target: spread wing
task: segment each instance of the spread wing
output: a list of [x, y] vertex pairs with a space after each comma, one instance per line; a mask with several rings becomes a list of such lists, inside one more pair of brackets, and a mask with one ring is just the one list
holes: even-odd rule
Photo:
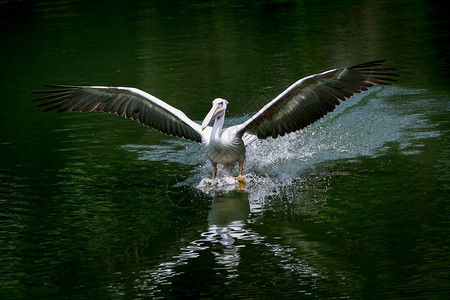
[[45, 85], [44, 86], [52, 89], [33, 92], [35, 94], [44, 94], [46, 95], [32, 101], [40, 102], [39, 107], [46, 107], [45, 112], [55, 110], [59, 113], [68, 111], [89, 112], [94, 111], [111, 113], [131, 119], [136, 120], [144, 125], [155, 129], [165, 134], [184, 138], [201, 143], [202, 139], [201, 125], [196, 123], [189, 118], [181, 111], [173, 107], [161, 100], [147, 93], [135, 88], [121, 87], [87, 86]]
[[301, 129], [320, 119], [346, 99], [357, 93], [364, 91], [375, 85], [389, 85], [389, 82], [397, 82], [391, 77], [399, 76], [392, 72], [398, 69], [381, 67], [385, 60], [378, 60], [348, 67], [342, 67], [306, 77], [296, 82], [289, 87], [282, 93], [264, 107], [251, 118], [239, 126], [239, 133], [242, 137], [244, 133], [256, 135], [260, 139], [271, 137], [275, 138]]

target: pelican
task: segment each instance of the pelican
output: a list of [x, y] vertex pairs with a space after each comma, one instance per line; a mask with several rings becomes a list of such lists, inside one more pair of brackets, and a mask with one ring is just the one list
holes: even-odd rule
[[56, 85], [43, 85], [46, 89], [32, 93], [41, 95], [36, 101], [40, 102], [38, 107], [45, 107], [44, 112], [55, 110], [59, 113], [68, 111], [89, 112], [93, 111], [109, 113], [135, 120], [146, 126], [157, 130], [165, 134], [190, 140], [202, 144], [202, 148], [210, 161], [213, 169], [212, 179], [217, 178], [217, 164], [222, 164], [229, 173], [233, 164], [238, 163], [238, 176], [233, 178], [243, 182], [243, 165], [245, 158], [246, 146], [258, 139], [275, 138], [302, 129], [320, 119], [346, 99], [375, 85], [387, 85], [397, 81], [393, 77], [398, 75], [394, 73], [397, 69], [383, 67], [384, 60], [377, 60], [351, 66], [341, 67], [306, 77], [295, 82], [261, 109], [253, 116], [243, 123], [227, 128], [223, 127], [228, 101], [219, 97], [212, 102], [212, 107], [201, 124], [193, 121], [181, 111], [159, 99], [137, 88], [123, 87]]

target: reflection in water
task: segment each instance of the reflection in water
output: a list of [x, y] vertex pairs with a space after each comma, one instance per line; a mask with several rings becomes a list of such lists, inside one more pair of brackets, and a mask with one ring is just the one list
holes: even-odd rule
[[225, 269], [228, 275], [227, 278], [232, 278], [238, 276], [238, 268], [241, 258], [239, 254], [239, 249], [244, 246], [238, 241], [249, 241], [252, 243], [261, 243], [264, 238], [246, 227], [248, 217], [250, 213], [250, 206], [247, 198], [245, 192], [239, 191], [233, 191], [223, 196], [216, 194], [211, 205], [211, 209], [208, 216], [208, 228], [199, 234], [197, 239], [191, 241], [181, 247], [178, 254], [172, 256], [171, 260], [160, 263], [155, 269], [143, 271], [138, 280], [136, 289], [156, 292], [157, 286], [172, 283], [173, 278], [182, 274], [177, 269], [204, 255], [204, 251], [208, 251], [213, 254], [216, 264], [215, 270]]
[[[208, 231], [201, 234], [214, 248], [212, 249], [215, 256], [215, 260], [218, 265], [223, 265], [224, 269], [228, 271], [228, 278], [238, 276], [238, 266], [241, 258], [239, 254], [239, 243], [236, 243], [236, 240], [250, 240], [255, 243], [259, 241], [260, 237], [249, 230], [245, 229], [245, 225], [250, 212], [249, 202], [244, 198], [232, 195], [237, 193], [233, 192], [225, 196], [216, 196], [212, 203], [208, 218]], [[218, 243], [222, 247], [217, 247]]]
[[[216, 287], [213, 278], [203, 278], [208, 282], [209, 290], [220, 290], [223, 285], [235, 284], [240, 281], [245, 282], [241, 276], [259, 276], [258, 270], [266, 272], [265, 277], [277, 278], [282, 272], [287, 272], [292, 280], [299, 284], [298, 288], [282, 291], [287, 295], [292, 293], [307, 294], [315, 290], [319, 294], [332, 288], [323, 286], [328, 281], [336, 282], [335, 286], [348, 284], [354, 280], [354, 276], [349, 276], [349, 270], [344, 271], [333, 270], [331, 262], [328, 269], [314, 266], [314, 262], [320, 261], [320, 255], [314, 250], [317, 246], [299, 238], [286, 242], [283, 238], [258, 232], [257, 225], [262, 212], [260, 204], [249, 201], [247, 192], [236, 190], [222, 194], [216, 192], [207, 218], [208, 222], [206, 230], [199, 232], [196, 238], [190, 241], [185, 241], [174, 255], [150, 269], [141, 271], [134, 281], [134, 289], [142, 291], [144, 295], [157, 299], [172, 293], [177, 294], [178, 282], [183, 282], [185, 277], [195, 277], [205, 273], [221, 278]], [[300, 237], [304, 234], [299, 227], [288, 234], [293, 237]], [[108, 290], [117, 292], [124, 287], [110, 285]], [[187, 290], [183, 291], [183, 296], [195, 295], [195, 288], [191, 291]], [[268, 257], [272, 262], [268, 265], [258, 255], [263, 255], [267, 261]], [[352, 292], [348, 288], [346, 292], [336, 291], [344, 295]], [[204, 263], [211, 255], [214, 262]], [[161, 293], [161, 289], [164, 285], [168, 289]], [[250, 274], [246, 274], [246, 269], [250, 266]], [[255, 254], [248, 257], [249, 251]], [[326, 248], [326, 244], [319, 246]], [[338, 258], [333, 258], [334, 263]], [[200, 266], [200, 270], [195, 266]]]

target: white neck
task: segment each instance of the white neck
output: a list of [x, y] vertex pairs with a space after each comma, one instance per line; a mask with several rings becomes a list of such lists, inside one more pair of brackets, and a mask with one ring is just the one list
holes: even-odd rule
[[223, 113], [223, 115], [215, 119], [212, 130], [210, 139], [212, 141], [216, 139], [216, 137], [219, 138], [220, 134], [221, 134], [224, 123], [225, 116]]

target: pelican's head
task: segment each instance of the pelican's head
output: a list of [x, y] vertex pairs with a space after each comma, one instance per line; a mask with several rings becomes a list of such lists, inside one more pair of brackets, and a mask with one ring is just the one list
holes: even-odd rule
[[204, 130], [209, 124], [212, 120], [220, 118], [224, 116], [228, 102], [227, 100], [220, 98], [216, 98], [212, 103], [212, 107], [211, 109], [205, 118], [202, 123], [202, 130]]

